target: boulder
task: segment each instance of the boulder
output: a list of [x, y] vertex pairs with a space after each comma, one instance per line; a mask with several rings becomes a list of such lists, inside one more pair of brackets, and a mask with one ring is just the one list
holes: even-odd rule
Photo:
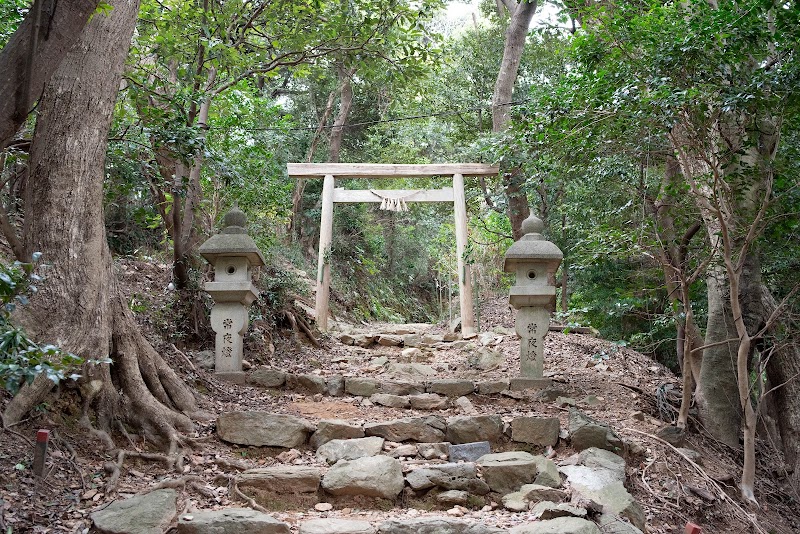
[[311, 436], [309, 442], [311, 447], [315, 449], [333, 439], [351, 439], [365, 437], [364, 429], [360, 426], [351, 424], [342, 420], [323, 420], [318, 422], [316, 431]]
[[580, 451], [591, 447], [595, 447], [611, 451], [622, 450], [623, 444], [619, 437], [606, 425], [595, 420], [576, 409], [571, 408], [569, 414], [569, 432], [572, 447], [576, 450]]
[[420, 410], [441, 410], [449, 408], [450, 402], [448, 398], [446, 397], [431, 393], [421, 393], [423, 394], [411, 395], [408, 397], [411, 407]]
[[395, 499], [405, 486], [400, 461], [386, 456], [373, 456], [360, 458], [353, 460], [341, 460], [332, 466], [322, 479], [322, 486], [324, 490], [335, 496], [346, 495], [353, 496], [357, 495], [390, 499]]
[[475, 383], [469, 380], [457, 379], [440, 379], [431, 381], [427, 387], [427, 392], [440, 394], [450, 397], [458, 397], [474, 393]]
[[472, 523], [465, 520], [446, 517], [427, 517], [418, 519], [404, 520], [394, 519], [383, 522], [378, 529], [378, 534], [505, 534], [507, 531], [498, 528], [485, 525], [481, 523]]
[[345, 390], [349, 395], [369, 397], [378, 391], [379, 385], [377, 380], [368, 378], [352, 377], [345, 377]]
[[217, 420], [217, 433], [222, 440], [232, 443], [243, 445], [266, 446], [290, 448], [299, 447], [305, 443], [309, 434], [315, 430], [314, 425], [305, 419], [287, 415], [256, 411], [249, 411], [245, 412], [233, 412], [222, 414]]
[[460, 444], [484, 441], [494, 442], [500, 440], [503, 434], [502, 430], [503, 426], [502, 418], [497, 415], [482, 415], [480, 416], [455, 416], [447, 419], [447, 427], [446, 440], [454, 444]]
[[591, 500], [601, 505], [604, 513], [622, 516], [630, 520], [632, 524], [641, 530], [645, 529], [645, 517], [642, 508], [633, 498], [623, 485], [624, 471], [621, 476], [619, 472], [601, 468], [593, 468], [581, 465], [572, 466], [568, 465], [561, 467], [561, 472], [565, 474], [573, 492], [572, 500], [576, 501], [580, 499]]
[[369, 423], [363, 426], [367, 436], [379, 436], [391, 441], [400, 442], [409, 440], [419, 442], [428, 442], [432, 443], [444, 441], [444, 431], [446, 425], [443, 419], [433, 416], [407, 418], [379, 423]]
[[484, 481], [488, 484], [491, 490], [497, 493], [504, 494], [516, 491], [524, 485], [533, 483], [538, 473], [538, 463], [534, 456], [525, 452], [503, 452], [483, 456], [477, 462], [481, 469]]
[[90, 515], [97, 531], [104, 534], [161, 534], [167, 529], [177, 513], [176, 506], [177, 492], [172, 489], [160, 489], [141, 495], [137, 495], [124, 500], [117, 500], [101, 510], [95, 512]]
[[560, 518], [520, 525], [509, 530], [509, 534], [601, 534], [600, 530], [595, 523], [584, 519], [573, 517], [562, 517]]
[[376, 393], [369, 397], [369, 399], [373, 404], [394, 408], [408, 408], [410, 404], [408, 397], [382, 393]]
[[353, 520], [326, 518], [321, 519], [314, 519], [305, 521], [300, 524], [299, 531], [300, 534], [375, 534], [376, 530], [368, 521]]
[[555, 446], [559, 440], [560, 424], [559, 419], [554, 417], [518, 417], [513, 420], [511, 425], [512, 431], [511, 439], [513, 441], [541, 446]]
[[194, 352], [193, 359], [197, 366], [206, 370], [211, 370], [215, 368], [215, 355], [214, 351], [208, 350]]
[[487, 441], [476, 442], [457, 444], [449, 444], [448, 450], [448, 454], [450, 461], [455, 462], [461, 461], [474, 462], [483, 456], [491, 453], [491, 444]]
[[562, 482], [558, 467], [556, 465], [552, 460], [548, 459], [540, 455], [534, 457], [537, 464], [537, 468], [538, 472], [534, 481], [534, 483], [542, 486], [546, 486], [554, 488], [558, 488], [562, 486]]
[[202, 510], [180, 516], [177, 527], [177, 534], [291, 534], [288, 524], [277, 520], [267, 514], [247, 508], [229, 508], [220, 510]]
[[353, 460], [364, 457], [375, 456], [381, 453], [384, 443], [384, 439], [380, 437], [363, 437], [365, 438], [345, 439], [337, 439], [331, 440], [319, 447], [316, 454], [317, 460], [330, 464], [334, 464], [340, 460]]
[[247, 381], [250, 383], [269, 388], [279, 388], [285, 385], [286, 379], [286, 373], [279, 370], [267, 367], [260, 367], [248, 374]]
[[296, 465], [281, 465], [247, 470], [240, 474], [237, 482], [239, 487], [251, 487], [277, 494], [288, 494], [317, 493], [321, 478], [321, 470], [315, 467]]

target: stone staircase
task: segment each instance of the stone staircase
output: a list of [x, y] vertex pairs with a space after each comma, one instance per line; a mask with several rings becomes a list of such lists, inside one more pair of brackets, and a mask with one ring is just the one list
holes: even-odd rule
[[[441, 380], [411, 369], [403, 378], [346, 376], [331, 368], [319, 373], [294, 373], [272, 368], [256, 368], [247, 375], [249, 385], [272, 389], [279, 395], [300, 393], [318, 400], [331, 397], [390, 411], [407, 410], [410, 416], [368, 421], [329, 419], [314, 420], [289, 414], [246, 410], [221, 413], [216, 422], [216, 435], [221, 441], [243, 447], [271, 448], [276, 463], [235, 474], [236, 489], [263, 511], [246, 508], [194, 511], [177, 515], [174, 490], [164, 489], [113, 504], [92, 516], [99, 532], [123, 532], [107, 524], [122, 521], [126, 509], [141, 515], [141, 507], [155, 501], [153, 533], [177, 520], [177, 533], [410, 534], [595, 534], [637, 534], [646, 530], [644, 511], [626, 489], [626, 455], [635, 444], [624, 443], [609, 426], [588, 416], [577, 407], [593, 403], [591, 397], [577, 402], [566, 397], [565, 387], [550, 380], [454, 377]], [[343, 333], [340, 341], [353, 348], [394, 346], [396, 350], [434, 350], [435, 345], [461, 342], [453, 337], [422, 335], [400, 329], [376, 334]], [[486, 413], [501, 398], [511, 403], [514, 408]], [[380, 365], [417, 365], [387, 361]]]

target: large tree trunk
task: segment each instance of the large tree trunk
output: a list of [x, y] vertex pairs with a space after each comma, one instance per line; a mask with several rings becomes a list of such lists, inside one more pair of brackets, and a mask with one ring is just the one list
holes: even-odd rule
[[353, 100], [353, 92], [351, 82], [355, 69], [347, 69], [339, 67], [340, 87], [341, 93], [339, 111], [336, 118], [331, 132], [331, 136], [328, 161], [334, 163], [339, 162], [344, 130]]
[[97, 7], [99, 0], [75, 0], [58, 2], [54, 0], [36, 0], [25, 19], [0, 52], [0, 90], [0, 141], [0, 151], [4, 148], [24, 122], [48, 80], [77, 39], [90, 17]]
[[[492, 104], [492, 116], [493, 132], [501, 132], [506, 129], [510, 118], [510, 105], [530, 23], [537, 7], [537, 0], [516, 2], [507, 0], [503, 2], [509, 11], [510, 19], [505, 35], [503, 56], [494, 89]], [[525, 176], [519, 168], [505, 170], [503, 180], [507, 201], [507, 208], [514, 240], [522, 238], [521, 224], [528, 217], [530, 210], [526, 192], [524, 188]]]
[[[85, 396], [84, 416], [90, 407], [96, 408], [99, 430], [108, 430], [115, 417], [140, 429], [153, 440], [176, 445], [179, 432], [193, 427], [188, 416], [196, 411], [196, 402], [190, 390], [144, 339], [118, 288], [106, 239], [102, 207], [105, 152], [120, 76], [136, 20], [138, 0], [116, 0], [109, 15], [97, 15], [82, 33], [80, 40], [53, 75], [42, 96], [31, 154], [31, 178], [26, 201], [26, 245], [29, 250], [41, 251], [45, 262], [50, 265], [44, 282], [19, 320], [35, 339], [54, 343], [66, 350], [88, 358], [112, 358], [112, 365], [85, 366], [82, 391]], [[7, 406], [5, 424], [12, 423], [39, 401], [32, 390], [24, 390]], [[112, 444], [106, 434], [105, 443]]]

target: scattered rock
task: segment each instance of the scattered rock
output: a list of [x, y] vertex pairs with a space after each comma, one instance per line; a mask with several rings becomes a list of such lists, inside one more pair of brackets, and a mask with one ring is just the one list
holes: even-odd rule
[[544, 501], [560, 502], [565, 501], [569, 498], [569, 494], [563, 490], [547, 486], [536, 484], [526, 484], [521, 487], [519, 492], [525, 500], [534, 503]]
[[322, 503], [317, 503], [314, 507], [314, 509], [318, 511], [323, 512], [331, 511], [333, 508], [333, 504], [324, 502], [320, 502]]
[[670, 425], [662, 428], [656, 433], [657, 436], [677, 448], [683, 447], [685, 443], [685, 431], [675, 426]]
[[524, 498], [521, 492], [512, 492], [502, 496], [502, 503], [504, 508], [513, 512], [520, 512], [527, 511], [529, 507], [529, 501]]
[[454, 444], [462, 444], [483, 441], [488, 441], [490, 442], [499, 441], [503, 434], [503, 425], [501, 417], [496, 415], [482, 415], [480, 416], [455, 416], [447, 419], [447, 425], [446, 440]]
[[435, 486], [448, 490], [460, 490], [479, 495], [486, 495], [489, 491], [489, 486], [482, 480], [478, 479], [476, 465], [472, 463], [448, 463], [432, 465], [422, 468], [415, 469], [406, 474], [406, 480], [411, 488], [415, 490], [429, 489]]
[[454, 401], [454, 405], [458, 408], [460, 412], [466, 415], [476, 415], [478, 412], [470, 400], [467, 397], [463, 396]]
[[327, 378], [326, 394], [330, 396], [337, 397], [342, 397], [345, 393], [345, 380], [343, 376], [339, 375], [332, 375]]
[[698, 452], [692, 449], [687, 448], [683, 447], [678, 447], [678, 451], [685, 455], [690, 460], [698, 464], [702, 464], [702, 455]]
[[418, 451], [417, 446], [413, 444], [404, 444], [406, 445], [401, 445], [391, 451], [389, 455], [395, 458], [408, 457], [412, 458], [416, 456]]
[[448, 449], [451, 443], [445, 442], [439, 443], [420, 443], [417, 445], [418, 453], [421, 457], [428, 460], [433, 459], [448, 459]]
[[374, 456], [350, 460], [341, 460], [332, 466], [322, 479], [322, 488], [333, 495], [361, 495], [369, 497], [377, 497], [389, 499], [394, 499], [403, 490], [404, 484], [400, 461], [386, 456]]
[[437, 375], [436, 371], [429, 365], [418, 363], [390, 363], [387, 370], [387, 375], [400, 379], [405, 379], [413, 381], [421, 381]]
[[561, 487], [562, 483], [561, 477], [557, 465], [551, 460], [539, 455], [538, 455], [533, 457], [536, 463], [538, 472], [534, 480], [535, 484], [548, 487], [557, 488]]
[[291, 534], [288, 524], [279, 521], [267, 514], [247, 508], [229, 508], [220, 510], [202, 510], [180, 516], [177, 527], [177, 534]]
[[555, 399], [556, 406], [561, 407], [574, 407], [577, 405], [577, 401], [574, 398], [560, 396]]
[[377, 343], [382, 346], [399, 346], [403, 344], [403, 339], [400, 335], [390, 334], [380, 334], [377, 339]]
[[123, 500], [116, 500], [103, 509], [91, 514], [91, 518], [97, 531], [104, 534], [160, 534], [166, 530], [177, 513], [176, 506], [177, 492], [172, 489], [159, 489], [143, 495], [139, 495]]
[[401, 351], [401, 357], [403, 361], [410, 362], [416, 359], [421, 356], [422, 352], [419, 348], [414, 347], [410, 347], [405, 349]]
[[490, 349], [486, 347], [480, 347], [477, 352], [467, 357], [467, 362], [470, 367], [483, 371], [487, 371], [495, 369], [505, 362], [505, 356], [501, 353]]
[[242, 445], [269, 446], [289, 448], [299, 447], [305, 443], [309, 434], [315, 430], [314, 425], [307, 420], [293, 416], [256, 411], [249, 411], [245, 412], [231, 412], [220, 415], [217, 421], [217, 432], [220, 438], [225, 441]]
[[211, 370], [215, 368], [215, 355], [214, 351], [208, 350], [203, 351], [198, 351], [193, 354], [193, 359], [196, 365], [202, 369]]
[[448, 490], [436, 495], [436, 501], [441, 504], [458, 505], [463, 505], [467, 504], [469, 496], [469, 492], [460, 490]]
[[576, 450], [580, 451], [591, 447], [595, 447], [612, 451], [623, 449], [623, 444], [619, 437], [608, 426], [593, 419], [576, 409], [571, 408], [569, 414], [569, 431], [572, 447]]
[[316, 455], [318, 460], [330, 464], [334, 464], [340, 460], [354, 460], [360, 458], [379, 455], [382, 450], [385, 439], [379, 437], [363, 437], [365, 438], [345, 439], [334, 439], [327, 442], [318, 448]]

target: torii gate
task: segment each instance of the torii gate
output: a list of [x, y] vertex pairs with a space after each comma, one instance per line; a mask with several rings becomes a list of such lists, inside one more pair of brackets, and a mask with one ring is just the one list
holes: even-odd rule
[[[481, 164], [365, 164], [343, 163], [287, 163], [289, 177], [303, 179], [324, 178], [322, 197], [316, 297], [315, 309], [318, 328], [322, 331], [328, 331], [329, 292], [330, 288], [330, 249], [332, 240], [333, 208], [334, 203], [378, 202], [396, 201], [411, 202], [453, 202], [454, 209], [462, 334], [466, 337], [474, 336], [475, 330], [470, 267], [465, 263], [464, 253], [467, 243], [467, 220], [464, 189], [464, 176], [493, 176], [498, 174], [499, 167]], [[388, 178], [444, 176], [453, 175], [453, 187], [434, 190], [347, 190], [335, 187], [335, 178]]]

